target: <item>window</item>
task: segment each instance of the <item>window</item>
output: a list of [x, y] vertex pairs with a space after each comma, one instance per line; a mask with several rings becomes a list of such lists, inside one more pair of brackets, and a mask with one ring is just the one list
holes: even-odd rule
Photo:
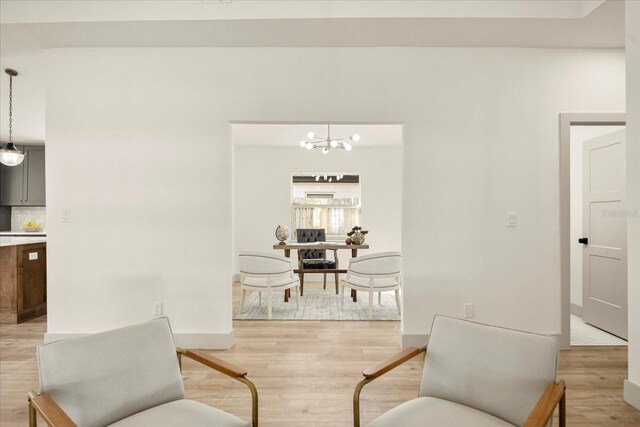
[[292, 237], [295, 238], [297, 228], [322, 228], [326, 230], [327, 240], [345, 240], [347, 232], [360, 223], [361, 208], [360, 201], [360, 184], [358, 175], [322, 174], [318, 175], [294, 175], [292, 185]]

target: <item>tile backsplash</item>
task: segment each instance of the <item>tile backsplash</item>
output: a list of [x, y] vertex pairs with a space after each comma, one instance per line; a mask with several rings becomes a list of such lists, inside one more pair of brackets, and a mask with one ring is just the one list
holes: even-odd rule
[[11, 231], [18, 232], [16, 231], [22, 231], [21, 225], [33, 220], [37, 224], [43, 224], [43, 231], [46, 231], [46, 207], [11, 207]]

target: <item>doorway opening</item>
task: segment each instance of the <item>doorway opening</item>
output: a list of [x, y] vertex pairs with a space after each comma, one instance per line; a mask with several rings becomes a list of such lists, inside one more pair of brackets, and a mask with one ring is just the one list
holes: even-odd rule
[[[233, 255], [235, 267], [233, 290], [233, 320], [268, 320], [269, 310], [266, 294], [248, 289], [243, 303], [239, 253], [254, 252], [288, 257], [292, 262], [296, 278], [301, 282], [299, 301], [294, 290], [272, 293], [271, 320], [369, 320], [369, 298], [366, 292], [357, 292], [355, 298], [349, 289], [343, 294], [336, 292], [352, 257], [401, 250], [402, 186], [402, 123], [331, 123], [331, 137], [339, 138], [359, 135], [350, 144], [349, 149], [338, 149], [337, 143], [326, 142], [332, 149], [316, 150], [301, 144], [311, 134], [320, 135], [328, 129], [326, 123], [277, 123], [233, 122], [230, 127], [233, 147]], [[393, 292], [377, 292], [370, 320], [400, 321], [402, 312]], [[365, 247], [348, 246], [346, 241], [354, 226], [369, 231], [365, 236]], [[334, 246], [325, 248], [319, 247], [312, 250], [288, 247], [297, 243]], [[314, 238], [300, 243], [298, 233], [305, 230], [305, 239]]]
[[562, 326], [561, 343], [563, 348], [574, 346], [609, 346], [626, 345], [627, 315], [626, 286], [626, 224], [623, 216], [625, 196], [625, 148], [624, 114], [611, 113], [607, 114], [590, 113], [586, 114], [561, 114], [560, 196], [561, 218], [561, 248]]

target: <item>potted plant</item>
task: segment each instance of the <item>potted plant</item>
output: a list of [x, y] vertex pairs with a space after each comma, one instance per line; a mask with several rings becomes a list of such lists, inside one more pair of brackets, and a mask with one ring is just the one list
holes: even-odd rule
[[347, 238], [347, 243], [352, 243], [358, 245], [359, 245], [363, 244], [365, 240], [365, 236], [368, 232], [367, 230], [363, 230], [361, 226], [354, 226], [351, 231], [347, 233], [348, 239]]

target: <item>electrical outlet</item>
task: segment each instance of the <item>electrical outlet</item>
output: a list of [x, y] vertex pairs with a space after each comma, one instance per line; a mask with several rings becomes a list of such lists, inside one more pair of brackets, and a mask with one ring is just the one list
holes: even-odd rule
[[64, 223], [68, 223], [71, 222], [70, 209], [63, 209], [61, 212], [60, 222]]
[[464, 317], [465, 319], [469, 319], [474, 317], [474, 304], [464, 304]]
[[162, 315], [162, 302], [154, 302], [153, 307], [153, 315], [154, 317], [158, 317]]
[[518, 223], [517, 213], [513, 212], [508, 212], [507, 215], [507, 227], [512, 228], [513, 228], [517, 227]]

